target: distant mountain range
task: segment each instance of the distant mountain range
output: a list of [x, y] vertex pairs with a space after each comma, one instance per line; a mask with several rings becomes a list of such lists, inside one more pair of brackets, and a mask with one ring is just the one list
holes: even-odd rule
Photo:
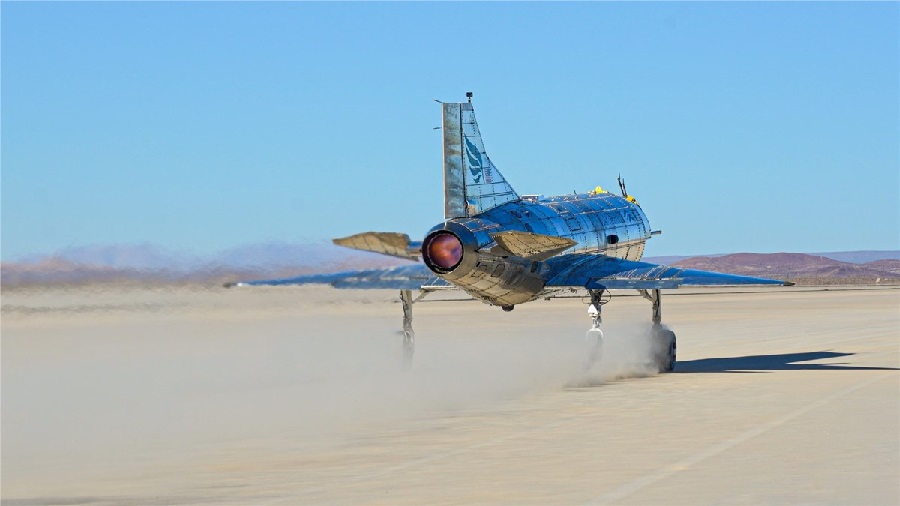
[[144, 271], [160, 270], [185, 272], [212, 268], [223, 269], [268, 269], [290, 267], [324, 266], [364, 258], [385, 258], [381, 256], [335, 246], [330, 242], [300, 243], [271, 242], [241, 246], [205, 256], [168, 251], [149, 244], [123, 245], [106, 245], [70, 247], [50, 255], [34, 255], [13, 263], [20, 264], [38, 264], [51, 259], [80, 265]]
[[[206, 256], [183, 254], [163, 250], [150, 244], [74, 247], [49, 255], [28, 257], [15, 262], [3, 262], [0, 268], [0, 282], [5, 287], [54, 284], [77, 284], [97, 282], [129, 282], [152, 283], [191, 282], [214, 283], [244, 279], [293, 276], [303, 274], [401, 265], [408, 261], [334, 246], [329, 242], [299, 244], [276, 242], [243, 246]], [[796, 253], [755, 254], [751, 253], [721, 254], [698, 256], [667, 256], [645, 257], [648, 262], [722, 272], [789, 280], [807, 284], [838, 283], [900, 283], [900, 251], [874, 251], [869, 250], [810, 254]]]
[[823, 256], [797, 253], [782, 253], [766, 254], [739, 253], [713, 257], [690, 257], [671, 264], [681, 267], [793, 281], [802, 284], [863, 283], [900, 282], [900, 259], [891, 258], [859, 263], [844, 262]]
[[[824, 257], [841, 262], [854, 263], [862, 264], [879, 260], [900, 260], [900, 250], [863, 250], [861, 251], [829, 252], [808, 253], [808, 255]], [[726, 252], [721, 254], [691, 255], [676, 255], [644, 257], [643, 261], [668, 265], [691, 258], [702, 257], [713, 258], [727, 256]]]
[[75, 247], [66, 249], [51, 255], [29, 257], [13, 262], [3, 262], [0, 268], [0, 283], [6, 286], [37, 284], [106, 282], [132, 281], [162, 283], [181, 282], [213, 282], [266, 277], [284, 277], [305, 274], [399, 265], [407, 262], [377, 254], [339, 247], [327, 242], [298, 244], [276, 242], [241, 246], [207, 256], [173, 253], [148, 244]]

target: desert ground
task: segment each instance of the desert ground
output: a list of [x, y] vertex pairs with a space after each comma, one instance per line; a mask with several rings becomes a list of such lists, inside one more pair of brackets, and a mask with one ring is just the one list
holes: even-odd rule
[[588, 317], [584, 301], [576, 297], [525, 304], [509, 314], [471, 300], [426, 300], [414, 306], [418, 353], [410, 371], [403, 371], [399, 329], [402, 311], [393, 291], [338, 291], [330, 288], [92, 287], [3, 290], [2, 295], [2, 501], [3, 505], [344, 504], [900, 504], [900, 290], [889, 288], [790, 288], [671, 292], [663, 296], [663, 320], [679, 335], [676, 373], [657, 375], [642, 364], [650, 304], [631, 292], [617, 293], [604, 308], [605, 343], [601, 361], [586, 371]]

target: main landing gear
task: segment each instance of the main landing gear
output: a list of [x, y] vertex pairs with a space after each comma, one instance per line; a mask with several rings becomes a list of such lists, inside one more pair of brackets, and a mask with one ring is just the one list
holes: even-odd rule
[[652, 304], [652, 316], [653, 326], [651, 332], [653, 359], [660, 373], [673, 371], [676, 363], [676, 334], [661, 323], [661, 294], [659, 289], [654, 289], [650, 290], [640, 289], [639, 293]]
[[[673, 371], [676, 361], [676, 334], [661, 323], [661, 293], [659, 289], [638, 289], [639, 293], [652, 303], [652, 320], [653, 324], [650, 333], [652, 350], [651, 363], [661, 373]], [[585, 366], [585, 370], [589, 369], [601, 358], [603, 333], [600, 327], [602, 306], [609, 301], [609, 297], [604, 297], [605, 289], [589, 289], [590, 300], [588, 312], [592, 320], [591, 328], [587, 332], [587, 340], [594, 343]]]
[[413, 299], [412, 290], [405, 289], [400, 291], [400, 299], [403, 311], [403, 328], [402, 332], [403, 338], [403, 363], [406, 370], [411, 368], [415, 350], [415, 333], [412, 326], [412, 322], [413, 318], [412, 309], [413, 304], [421, 300], [427, 295], [427, 291], [421, 291], [417, 297]]

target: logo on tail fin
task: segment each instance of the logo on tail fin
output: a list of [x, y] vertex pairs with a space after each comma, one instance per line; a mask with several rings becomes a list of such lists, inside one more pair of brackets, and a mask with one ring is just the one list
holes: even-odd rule
[[473, 177], [475, 183], [480, 183], [483, 176], [483, 164], [481, 156], [476, 146], [467, 138], [465, 138], [467, 156], [469, 163], [469, 170]]

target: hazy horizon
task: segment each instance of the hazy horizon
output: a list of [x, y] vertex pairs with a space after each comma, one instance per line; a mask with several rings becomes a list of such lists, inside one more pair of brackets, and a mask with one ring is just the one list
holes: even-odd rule
[[[328, 241], [321, 240], [305, 242], [272, 241], [241, 245], [205, 254], [181, 252], [158, 246], [147, 242], [131, 244], [99, 244], [83, 246], [72, 246], [51, 252], [24, 255], [14, 259], [2, 259], [3, 264], [36, 264], [52, 260], [63, 260], [78, 264], [117, 268], [193, 270], [218, 267], [241, 268], [311, 266], [344, 261], [377, 261], [382, 258], [385, 263], [396, 263], [397, 259], [374, 253], [355, 250], [335, 245]], [[851, 263], [861, 263], [881, 259], [900, 259], [900, 250], [861, 249], [853, 250], [820, 252], [814, 251], [722, 251], [691, 254], [674, 254], [644, 255], [644, 259], [669, 259], [673, 261], [695, 257], [714, 257], [744, 253], [762, 254], [795, 253], [821, 256]]]

